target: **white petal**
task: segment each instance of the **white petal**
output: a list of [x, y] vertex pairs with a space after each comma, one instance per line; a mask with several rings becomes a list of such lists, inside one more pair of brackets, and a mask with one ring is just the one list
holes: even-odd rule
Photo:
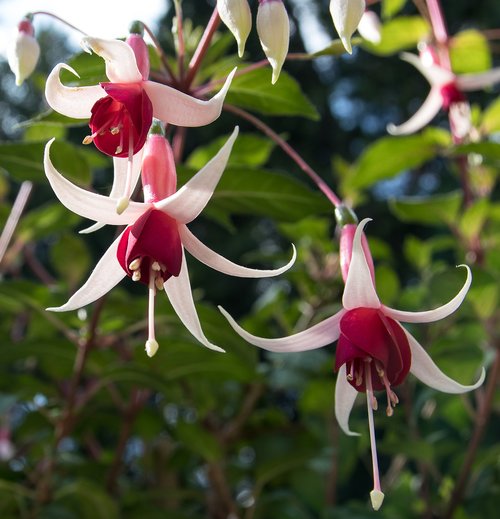
[[63, 305], [59, 307], [46, 308], [50, 311], [59, 312], [74, 310], [80, 308], [97, 300], [109, 291], [121, 281], [126, 275], [119, 263], [117, 257], [117, 249], [121, 234], [112, 244], [104, 254], [95, 267], [86, 283]]
[[54, 139], [52, 139], [47, 144], [45, 148], [44, 159], [44, 165], [45, 173], [54, 192], [61, 202], [70, 210], [83, 217], [107, 224], [116, 225], [124, 225], [132, 223], [140, 217], [149, 206], [143, 203], [131, 202], [129, 206], [125, 212], [119, 215], [116, 211], [116, 200], [85, 190], [75, 185], [61, 175], [54, 167], [50, 159], [50, 147]]
[[359, 436], [359, 433], [352, 432], [349, 428], [349, 419], [351, 411], [358, 393], [354, 387], [346, 380], [346, 368], [345, 364], [340, 367], [337, 378], [335, 390], [335, 414], [338, 423], [344, 433], [350, 436]]
[[409, 119], [400, 125], [389, 124], [387, 127], [387, 131], [392, 135], [404, 135], [414, 133], [426, 126], [439, 112], [443, 103], [441, 92], [438, 88], [431, 88], [429, 95], [416, 113]]
[[174, 194], [154, 204], [157, 209], [163, 210], [181, 223], [188, 223], [198, 216], [210, 199], [216, 186], [219, 181], [227, 163], [233, 145], [238, 133], [238, 127], [236, 127], [231, 135], [224, 145], [215, 156], [192, 178]]
[[334, 25], [346, 49], [350, 54], [352, 51], [350, 40], [352, 35], [358, 26], [365, 9], [365, 0], [330, 0], [330, 11]]
[[380, 43], [381, 39], [381, 24], [380, 20], [378, 16], [373, 10], [368, 10], [364, 12], [358, 25], [358, 31], [361, 36], [366, 40], [376, 44]]
[[474, 385], [463, 385], [450, 378], [441, 371], [424, 349], [411, 334], [404, 330], [408, 339], [412, 357], [410, 372], [428, 386], [442, 392], [456, 394], [467, 392], [476, 389], [483, 383], [485, 376], [485, 371], [483, 367], [479, 380]]
[[382, 305], [383, 313], [394, 320], [412, 323], [417, 323], [432, 322], [440, 320], [448, 316], [457, 310], [463, 301], [470, 287], [472, 280], [472, 274], [470, 268], [466, 265], [460, 265], [460, 267], [465, 267], [467, 271], [467, 277], [463, 286], [456, 296], [447, 303], [442, 306], [432, 310], [419, 312], [414, 312], [402, 311], [383, 306]]
[[228, 312], [219, 306], [219, 309], [229, 322], [233, 329], [244, 339], [249, 343], [269, 351], [278, 352], [295, 352], [306, 351], [320, 348], [337, 340], [339, 336], [339, 322], [345, 312], [342, 310], [308, 329], [286, 337], [272, 339], [259, 337], [251, 334], [238, 325]]
[[133, 50], [126, 42], [119, 40], [108, 40], [91, 37], [83, 37], [81, 44], [86, 51], [89, 48], [105, 60], [106, 70], [106, 75], [111, 82], [122, 83], [142, 82], [142, 76], [138, 68], [135, 56]]
[[371, 220], [367, 218], [361, 221], [356, 230], [353, 241], [352, 254], [342, 300], [344, 308], [348, 310], [360, 307], [371, 308], [379, 308], [380, 304], [361, 243], [361, 238], [365, 225]]
[[106, 96], [106, 92], [98, 85], [93, 86], [71, 87], [67, 87], [61, 83], [59, 75], [62, 68], [71, 71], [75, 76], [79, 77], [76, 71], [67, 65], [62, 63], [55, 66], [46, 81], [45, 94], [47, 102], [52, 109], [66, 116], [81, 119], [86, 119], [91, 117], [91, 110], [94, 104], [100, 99]]
[[294, 264], [296, 257], [296, 250], [292, 244], [293, 250], [292, 259], [282, 267], [277, 269], [263, 270], [245, 267], [234, 263], [212, 250], [193, 235], [185, 225], [179, 225], [179, 230], [182, 242], [185, 248], [197, 259], [217, 271], [233, 276], [248, 278], [262, 278], [276, 276], [281, 274], [287, 270]]
[[224, 352], [223, 349], [211, 343], [203, 333], [193, 300], [186, 260], [183, 251], [181, 271], [178, 277], [171, 276], [164, 284], [164, 288], [174, 310], [184, 325], [193, 336], [206, 347], [215, 351]]
[[[113, 199], [118, 199], [122, 197], [125, 190], [127, 179], [128, 158], [113, 157], [114, 170], [113, 177], [113, 182], [109, 197]], [[142, 160], [143, 148], [133, 156], [131, 186], [130, 191], [133, 192], [140, 177]], [[93, 225], [78, 232], [81, 234], [88, 234], [96, 231], [104, 226], [106, 224], [98, 222]]]
[[418, 55], [404, 52], [400, 54], [401, 59], [414, 66], [427, 80], [431, 86], [437, 86], [439, 87], [455, 81], [456, 76], [450, 71], [435, 64], [426, 64]]
[[228, 76], [221, 90], [211, 100], [202, 100], [188, 95], [175, 89], [162, 84], [150, 81], [144, 81], [143, 86], [153, 105], [153, 116], [172, 125], [188, 127], [195, 127], [207, 125], [217, 119], [221, 112], [224, 100], [236, 70], [235, 68]]
[[496, 68], [489, 71], [483, 73], [477, 74], [473, 74], [461, 75], [456, 77], [456, 84], [459, 90], [464, 91], [470, 91], [477, 90], [492, 86], [500, 81], [500, 68]]

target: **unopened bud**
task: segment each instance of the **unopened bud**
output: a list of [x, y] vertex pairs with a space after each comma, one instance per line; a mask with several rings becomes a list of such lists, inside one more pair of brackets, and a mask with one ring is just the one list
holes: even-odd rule
[[126, 42], [132, 49], [134, 53], [139, 71], [140, 71], [143, 80], [148, 80], [150, 71], [149, 51], [146, 43], [143, 38], [142, 33], [132, 32], [129, 35], [126, 40]]
[[358, 25], [358, 31], [361, 36], [366, 40], [372, 43], [376, 44], [380, 43], [381, 39], [381, 26], [380, 19], [374, 11], [368, 10], [364, 12]]
[[18, 25], [18, 31], [15, 39], [9, 47], [7, 54], [9, 66], [16, 77], [16, 85], [20, 86], [24, 81], [34, 70], [38, 61], [40, 53], [40, 47], [34, 35], [34, 28], [29, 18], [24, 18]]
[[[341, 271], [344, 282], [346, 282], [352, 256], [353, 242], [357, 226], [354, 224], [347, 224], [342, 227], [340, 237], [339, 251]], [[361, 238], [361, 244], [365, 257], [373, 282], [375, 282], [374, 263], [366, 237], [363, 231]]]
[[224, 24], [225, 24], [235, 37], [238, 47], [238, 54], [240, 58], [243, 56], [245, 44], [251, 29], [252, 23], [252, 18], [250, 9], [247, 0], [217, 0], [217, 7], [219, 15]]
[[330, 0], [330, 11], [334, 25], [345, 48], [351, 55], [352, 52], [351, 37], [358, 27], [362, 16], [365, 10], [365, 0]]
[[289, 21], [287, 13], [282, 0], [261, 0], [258, 9], [256, 22], [257, 30], [263, 50], [271, 65], [273, 70], [272, 77], [272, 85], [278, 80], [281, 69], [288, 52], [289, 42]]

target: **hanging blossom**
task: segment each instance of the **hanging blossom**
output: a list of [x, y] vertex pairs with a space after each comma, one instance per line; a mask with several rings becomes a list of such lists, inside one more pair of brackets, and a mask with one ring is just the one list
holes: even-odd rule
[[[290, 31], [288, 14], [282, 0], [259, 0], [256, 21], [257, 32], [264, 52], [272, 68], [272, 84], [276, 83], [288, 52]], [[251, 30], [252, 22], [252, 16], [247, 0], [217, 0], [217, 7], [220, 18], [233, 34], [237, 42], [239, 57], [243, 56], [246, 41]]]
[[136, 38], [132, 44], [118, 40], [107, 40], [85, 36], [82, 41], [82, 46], [89, 52], [93, 51], [105, 60], [107, 81], [93, 86], [70, 87], [63, 85], [60, 80], [60, 71], [65, 68], [78, 77], [78, 73], [71, 67], [62, 63], [55, 66], [47, 80], [45, 93], [48, 104], [56, 111], [66, 116], [81, 119], [90, 119], [89, 124], [92, 133], [83, 140], [84, 144], [94, 143], [98, 149], [107, 154], [127, 161], [126, 188], [122, 197], [117, 200], [117, 210], [120, 214], [127, 208], [132, 186], [134, 155], [138, 153], [144, 145], [153, 117], [170, 124], [187, 127], [193, 127], [207, 125], [219, 117], [225, 97], [235, 71], [229, 75], [221, 90], [211, 99], [207, 101], [195, 98], [168, 86], [148, 80], [149, 64], [146, 54], [138, 51], [139, 44]]
[[500, 68], [495, 68], [484, 73], [456, 75], [447, 68], [442, 66], [434, 49], [426, 44], [421, 46], [419, 56], [409, 53], [402, 53], [401, 58], [415, 67], [430, 83], [431, 89], [429, 94], [420, 108], [410, 119], [400, 125], [388, 124], [387, 129], [391, 135], [402, 135], [414, 133], [430, 123], [441, 109], [449, 110], [451, 125], [452, 123], [455, 136], [464, 137], [470, 128], [470, 108], [464, 93], [488, 87], [500, 82]]
[[373, 262], [363, 230], [369, 219], [365, 219], [359, 225], [347, 224], [342, 229], [340, 244], [341, 267], [345, 283], [341, 311], [306, 330], [287, 337], [272, 339], [254, 336], [240, 327], [224, 309], [220, 309], [236, 332], [249, 343], [270, 351], [279, 352], [297, 352], [315, 349], [337, 341], [335, 368], [338, 372], [335, 394], [335, 414], [341, 428], [347, 435], [356, 435], [349, 428], [348, 421], [357, 393], [366, 393], [373, 466], [374, 487], [370, 495], [373, 508], [377, 511], [382, 504], [384, 495], [381, 489], [376, 449], [373, 414], [378, 405], [373, 391], [385, 391], [387, 400], [386, 413], [390, 417], [399, 399], [392, 388], [402, 383], [410, 372], [430, 387], [448, 393], [462, 393], [476, 388], [484, 381], [484, 369], [477, 383], [469, 386], [459, 384], [442, 373], [423, 348], [399, 322], [416, 323], [433, 322], [447, 317], [460, 306], [471, 284], [471, 271], [466, 265], [467, 278], [463, 287], [453, 299], [437, 309], [421, 312], [408, 312], [389, 308], [381, 303], [375, 289]]
[[365, 11], [365, 0], [330, 0], [329, 8], [334, 25], [345, 48], [351, 55], [352, 52], [351, 37], [358, 27], [359, 24]]
[[86, 283], [62, 306], [48, 310], [59, 312], [77, 309], [91, 303], [104, 295], [126, 276], [147, 285], [149, 293], [149, 330], [146, 351], [152, 357], [158, 349], [154, 326], [154, 303], [157, 290], [164, 289], [177, 315], [192, 335], [206, 347], [219, 351], [224, 351], [209, 341], [204, 335], [196, 311], [192, 296], [184, 249], [191, 253], [195, 258], [218, 271], [232, 276], [258, 278], [278, 275], [290, 268], [296, 259], [295, 247], [291, 261], [283, 267], [273, 270], [258, 270], [237, 265], [207, 247], [191, 233], [186, 225], [197, 217], [208, 202], [222, 174], [238, 132], [237, 127], [230, 138], [212, 160], [181, 188], [176, 191], [176, 176], [174, 160], [168, 141], [161, 135], [153, 134], [147, 139], [142, 160], [142, 176], [144, 203], [132, 202], [124, 214], [116, 214], [113, 199], [81, 189], [64, 178], [54, 167], [50, 159], [51, 140], [45, 148], [44, 165], [46, 175], [56, 195], [67, 208], [83, 217], [111, 225], [128, 225], [104, 254], [97, 264]]
[[7, 55], [9, 66], [16, 78], [16, 85], [20, 87], [26, 78], [30, 76], [34, 70], [38, 61], [40, 53], [40, 47], [34, 35], [34, 29], [32, 23], [32, 17], [27, 16], [18, 24], [16, 36], [7, 49]]

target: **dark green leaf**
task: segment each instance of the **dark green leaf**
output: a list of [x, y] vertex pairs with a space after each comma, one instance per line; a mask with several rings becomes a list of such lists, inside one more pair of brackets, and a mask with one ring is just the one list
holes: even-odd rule
[[275, 85], [271, 85], [271, 70], [267, 69], [258, 69], [234, 78], [226, 98], [227, 102], [243, 108], [256, 111], [264, 115], [301, 116], [315, 120], [319, 120], [319, 115], [316, 109], [302, 92], [298, 82], [284, 71], [281, 72], [279, 80]]

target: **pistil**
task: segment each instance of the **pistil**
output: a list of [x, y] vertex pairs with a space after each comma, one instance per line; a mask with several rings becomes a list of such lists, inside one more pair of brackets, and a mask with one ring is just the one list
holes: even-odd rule
[[384, 495], [381, 489], [378, 463], [376, 447], [376, 442], [374, 425], [373, 410], [377, 408], [373, 406], [375, 398], [373, 392], [371, 373], [371, 359], [365, 359], [364, 372], [365, 370], [366, 384], [367, 406], [371, 450], [374, 487], [370, 494], [372, 506], [374, 510], [378, 510], [383, 503]]
[[155, 338], [155, 324], [154, 317], [155, 303], [156, 287], [155, 282], [157, 273], [150, 267], [149, 289], [148, 314], [148, 338], [145, 344], [145, 348], [146, 352], [149, 357], [153, 357], [156, 353], [159, 347], [159, 345]]

